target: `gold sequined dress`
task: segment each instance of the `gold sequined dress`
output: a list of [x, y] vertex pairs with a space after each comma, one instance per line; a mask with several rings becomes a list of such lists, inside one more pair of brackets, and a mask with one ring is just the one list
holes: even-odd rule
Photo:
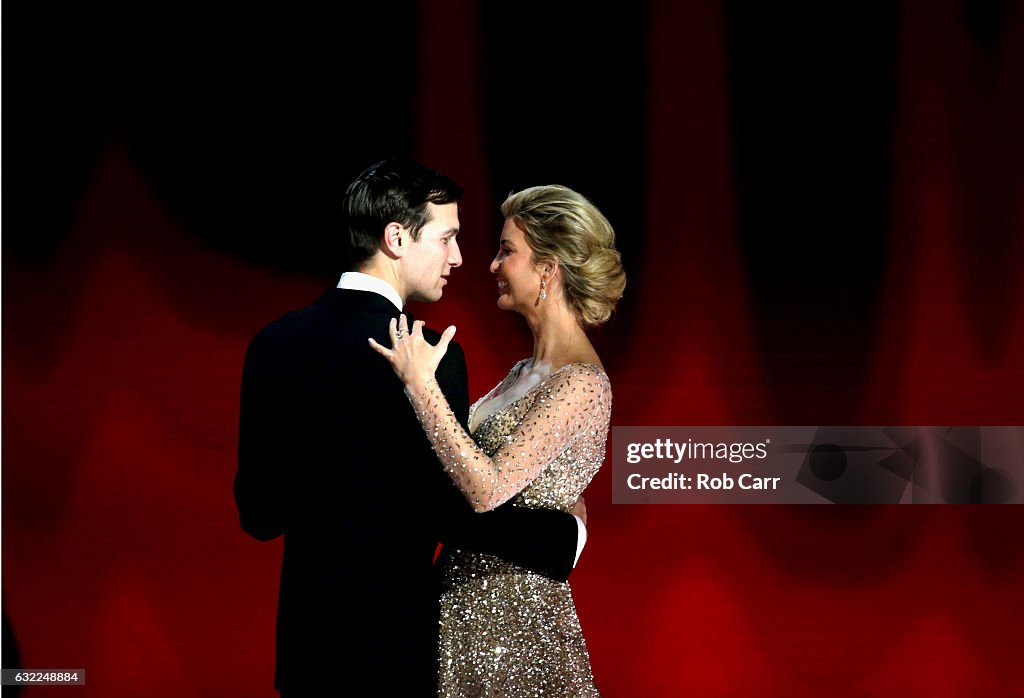
[[[442, 571], [439, 695], [447, 697], [508, 696], [601, 696], [594, 683], [588, 654], [569, 586], [528, 571], [497, 557], [454, 549], [447, 552]], [[481, 420], [470, 440], [446, 408], [437, 389], [411, 400], [446, 470], [479, 509], [492, 508], [510, 499], [514, 506], [569, 510], [603, 464], [611, 410], [611, 390], [607, 375], [593, 364], [577, 363], [558, 368], [520, 398]], [[518, 362], [507, 378], [471, 408], [470, 425], [476, 408], [495, 393], [500, 393], [513, 384], [526, 361]], [[480, 472], [486, 472], [486, 482], [480, 484]]]

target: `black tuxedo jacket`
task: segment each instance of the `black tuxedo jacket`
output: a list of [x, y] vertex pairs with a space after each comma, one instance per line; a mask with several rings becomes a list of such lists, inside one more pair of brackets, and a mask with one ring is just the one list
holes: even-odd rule
[[[400, 312], [386, 298], [371, 292], [331, 289], [311, 306], [282, 317], [259, 332], [248, 347], [242, 379], [239, 452], [234, 492], [243, 530], [261, 541], [284, 536], [277, 628], [276, 687], [289, 695], [318, 695], [379, 681], [381, 690], [396, 695], [436, 695], [437, 594], [431, 567], [438, 540], [462, 548], [493, 553], [550, 577], [565, 580], [572, 566], [578, 532], [574, 517], [560, 512], [523, 510], [508, 506], [486, 514], [474, 514], [440, 466], [389, 363], [368, 346], [368, 336], [389, 347], [388, 322]], [[468, 414], [468, 388], [462, 348], [452, 342], [436, 373], [437, 380], [463, 425]], [[436, 344], [439, 334], [426, 329], [427, 339]]]

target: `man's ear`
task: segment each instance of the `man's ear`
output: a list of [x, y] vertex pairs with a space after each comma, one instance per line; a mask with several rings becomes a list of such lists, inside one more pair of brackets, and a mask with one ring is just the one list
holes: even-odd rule
[[403, 257], [408, 246], [409, 238], [409, 232], [405, 227], [396, 222], [391, 222], [386, 225], [384, 230], [382, 242], [382, 248], [389, 257], [398, 258]]

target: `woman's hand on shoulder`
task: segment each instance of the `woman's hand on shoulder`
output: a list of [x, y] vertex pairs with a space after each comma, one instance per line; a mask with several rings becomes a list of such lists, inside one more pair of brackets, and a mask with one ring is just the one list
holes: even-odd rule
[[410, 332], [407, 323], [407, 318], [403, 313], [397, 320], [391, 319], [389, 326], [389, 334], [392, 346], [390, 349], [381, 345], [372, 338], [368, 339], [370, 346], [388, 360], [399, 379], [415, 394], [423, 391], [428, 380], [433, 378], [438, 365], [446, 353], [449, 343], [457, 331], [454, 325], [447, 327], [436, 345], [431, 345], [423, 335], [424, 322], [416, 320]]

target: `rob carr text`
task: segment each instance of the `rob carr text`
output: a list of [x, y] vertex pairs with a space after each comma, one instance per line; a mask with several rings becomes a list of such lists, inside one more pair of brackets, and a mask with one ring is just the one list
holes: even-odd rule
[[627, 486], [633, 490], [731, 490], [735, 488], [746, 490], [777, 490], [780, 477], [768, 477], [745, 472], [734, 477], [726, 473], [719, 475], [710, 475], [706, 473], [697, 473], [690, 475], [679, 473], [670, 473], [660, 477], [646, 477], [636, 473], [627, 476]]

